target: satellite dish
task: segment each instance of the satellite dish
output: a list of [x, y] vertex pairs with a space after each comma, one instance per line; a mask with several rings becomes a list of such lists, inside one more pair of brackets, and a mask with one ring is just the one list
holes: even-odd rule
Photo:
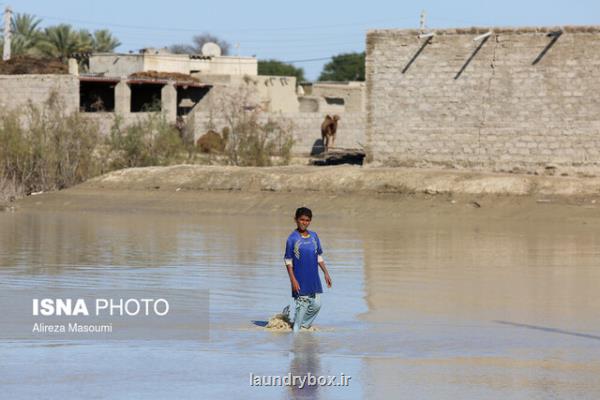
[[202, 47], [201, 51], [202, 55], [207, 56], [216, 57], [221, 56], [222, 53], [219, 45], [213, 42], [206, 42]]

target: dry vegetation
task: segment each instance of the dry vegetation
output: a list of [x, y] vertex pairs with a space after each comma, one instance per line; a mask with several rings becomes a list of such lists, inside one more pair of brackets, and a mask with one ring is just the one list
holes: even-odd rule
[[189, 155], [185, 144], [178, 129], [167, 122], [163, 114], [159, 113], [149, 115], [147, 119], [127, 127], [122, 127], [117, 117], [108, 139], [101, 136], [95, 123], [76, 112], [67, 114], [57, 95], [53, 94], [41, 108], [31, 105], [21, 110], [0, 110], [0, 200], [16, 198], [36, 192], [63, 189], [82, 182], [94, 176], [121, 168], [157, 165], [169, 165], [185, 161]]
[[[211, 99], [209, 123], [207, 127], [211, 135], [200, 145], [214, 144], [214, 146], [223, 146], [223, 152], [227, 159], [228, 164], [240, 166], [270, 166], [275, 164], [284, 165], [289, 163], [291, 156], [291, 150], [294, 143], [292, 134], [293, 126], [292, 122], [282, 117], [275, 119], [266, 117], [257, 99], [257, 94], [250, 84], [247, 82], [241, 86], [224, 90]], [[221, 127], [221, 142], [215, 136], [218, 123]]]
[[193, 138], [193, 117], [184, 127], [169, 123], [163, 113], [149, 113], [148, 117], [132, 125], [123, 126], [121, 119], [116, 117], [109, 136], [100, 136], [96, 123], [76, 113], [67, 114], [56, 93], [52, 94], [44, 105], [39, 107], [33, 105], [17, 110], [0, 110], [0, 200], [16, 198], [36, 192], [63, 189], [82, 182], [90, 178], [113, 170], [132, 167], [161, 166], [185, 163], [206, 162], [206, 158], [196, 157], [201, 151], [219, 155], [221, 163], [243, 166], [264, 166], [288, 164], [293, 142], [291, 133], [292, 125], [283, 119], [273, 120], [265, 118], [260, 108], [252, 100], [253, 94], [248, 87], [227, 93], [214, 101], [210, 113], [224, 123], [220, 134], [213, 130], [209, 136], [194, 143]]
[[102, 172], [118, 169], [134, 167], [169, 165], [186, 161], [186, 147], [178, 129], [173, 125], [167, 122], [163, 113], [152, 113], [144, 120], [124, 128], [117, 117], [109, 135], [103, 148], [106, 154]]
[[23, 110], [8, 112], [3, 110], [0, 117], [0, 175], [5, 196], [18, 196], [38, 191], [61, 189], [81, 182], [96, 173], [95, 162], [93, 152], [99, 140], [97, 127], [92, 123], [80, 117], [78, 113], [66, 114], [63, 105], [55, 94], [50, 96], [44, 107], [29, 106]]
[[199, 79], [187, 74], [171, 72], [145, 71], [141, 71], [129, 75], [129, 79], [144, 79], [167, 80], [171, 80], [181, 82], [200, 83]]
[[18, 56], [6, 61], [0, 61], [0, 75], [29, 74], [68, 74], [68, 66], [59, 59], [37, 58], [26, 56]]

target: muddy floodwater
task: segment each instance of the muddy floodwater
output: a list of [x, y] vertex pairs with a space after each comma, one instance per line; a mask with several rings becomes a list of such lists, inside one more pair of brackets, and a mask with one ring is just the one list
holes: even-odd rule
[[[322, 310], [315, 323], [319, 331], [296, 334], [267, 332], [260, 325], [290, 302], [289, 281], [282, 262], [285, 239], [292, 229], [292, 204], [286, 212], [231, 215], [129, 211], [126, 204], [118, 210], [37, 210], [31, 207], [0, 215], [0, 289], [74, 288], [93, 289], [173, 288], [209, 290], [209, 340], [148, 341], [136, 340], [110, 341], [0, 341], [0, 397], [8, 399], [179, 399], [217, 398], [306, 399], [398, 398], [417, 399], [600, 399], [600, 230], [597, 219], [539, 218], [534, 221], [522, 213], [489, 217], [474, 210], [457, 215], [448, 207], [434, 214], [424, 210], [400, 216], [370, 218], [366, 215], [320, 214], [316, 205], [312, 229], [318, 231], [333, 281], [333, 289], [324, 289]], [[351, 377], [345, 386], [252, 386], [252, 376], [284, 376], [288, 374]]]

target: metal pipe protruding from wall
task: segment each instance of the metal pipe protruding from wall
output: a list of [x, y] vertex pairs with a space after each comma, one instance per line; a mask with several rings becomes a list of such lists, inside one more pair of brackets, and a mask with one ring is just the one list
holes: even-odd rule
[[474, 42], [479, 41], [488, 37], [491, 35], [492, 35], [493, 32], [491, 30], [486, 33], [482, 34], [478, 36], [473, 39]]
[[552, 37], [557, 37], [561, 36], [564, 32], [562, 28], [561, 29], [554, 31], [550, 32], [545, 36]]

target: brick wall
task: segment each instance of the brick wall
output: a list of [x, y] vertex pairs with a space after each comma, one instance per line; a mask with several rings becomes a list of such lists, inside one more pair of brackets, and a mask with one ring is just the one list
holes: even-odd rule
[[561, 36], [552, 36], [557, 29], [547, 28], [493, 29], [493, 34], [484, 41], [473, 42], [475, 37], [490, 30], [486, 28], [438, 31], [428, 45], [414, 30], [371, 30], [367, 36], [367, 143], [374, 160], [393, 165], [413, 165], [421, 163], [478, 166], [492, 169], [551, 165], [568, 166], [600, 166], [600, 27], [565, 27]]
[[0, 75], [0, 108], [5, 109], [17, 109], [27, 105], [30, 102], [35, 105], [41, 105], [48, 100], [49, 95], [54, 91], [59, 94], [66, 107], [67, 112], [73, 112], [79, 109], [79, 81], [76, 76], [68, 75]]

